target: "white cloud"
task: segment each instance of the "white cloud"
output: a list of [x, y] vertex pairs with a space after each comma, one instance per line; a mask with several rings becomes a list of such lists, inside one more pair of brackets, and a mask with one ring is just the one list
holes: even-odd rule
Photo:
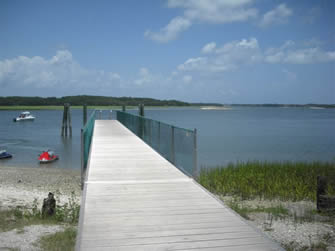
[[335, 51], [325, 51], [318, 47], [306, 48], [295, 48], [282, 46], [279, 48], [271, 48], [265, 51], [264, 56], [264, 61], [268, 63], [279, 63], [300, 64], [324, 63], [328, 62], [335, 61]]
[[195, 70], [202, 68], [202, 66], [207, 64], [207, 59], [203, 57], [200, 57], [196, 58], [191, 58], [187, 60], [182, 64], [178, 66], [178, 70], [184, 71], [188, 71]]
[[235, 70], [245, 65], [249, 65], [265, 63], [276, 64], [308, 64], [334, 62], [335, 60], [335, 51], [326, 51], [318, 47], [306, 48], [297, 48], [296, 43], [290, 40], [287, 41], [277, 48], [269, 48], [264, 50], [260, 47], [257, 38], [251, 38], [247, 39], [243, 39], [226, 43], [218, 48], [214, 42], [205, 45], [201, 51], [206, 56], [191, 58], [187, 59], [184, 63], [180, 64], [177, 68], [179, 72], [193, 72], [205, 74], [217, 73]]
[[154, 79], [154, 77], [149, 71], [147, 68], [144, 67], [139, 70], [138, 77], [134, 82], [136, 85], [141, 86], [143, 85], [152, 83]]
[[273, 24], [280, 24], [285, 23], [289, 20], [288, 19], [293, 13], [292, 9], [288, 8], [284, 3], [279, 5], [274, 9], [265, 13], [261, 21], [260, 22], [260, 26], [265, 27], [269, 26]]
[[176, 39], [180, 33], [188, 29], [192, 24], [201, 23], [222, 24], [236, 22], [242, 22], [257, 17], [258, 13], [257, 9], [249, 7], [253, 0], [213, 0], [209, 1], [197, 0], [168, 0], [168, 8], [180, 8], [184, 9], [184, 15], [181, 17], [176, 17], [171, 20], [168, 25], [167, 25], [158, 32], [153, 32], [149, 30], [145, 32], [145, 36], [153, 40], [160, 42], [167, 42]]
[[170, 23], [163, 28], [158, 32], [153, 32], [149, 31], [149, 30], [145, 32], [145, 36], [149, 38], [158, 42], [168, 42], [168, 41], [176, 39], [179, 34], [180, 33], [187, 29], [191, 26], [191, 22], [189, 20], [182, 17], [174, 17], [170, 22]]
[[216, 43], [214, 42], [213, 42], [206, 44], [202, 49], [202, 53], [206, 53], [205, 54], [213, 52], [216, 47]]
[[187, 84], [191, 82], [192, 80], [192, 76], [190, 75], [185, 75], [183, 78], [183, 82]]
[[200, 22], [221, 24], [234, 22], [245, 21], [249, 19], [257, 16], [257, 9], [248, 7], [252, 0], [242, 0], [238, 1], [224, 0], [214, 0], [210, 1], [196, 0], [192, 0], [178, 1], [172, 0], [174, 1], [169, 1], [169, 7], [177, 7], [185, 9], [184, 14], [185, 17], [191, 20]]
[[[221, 47], [215, 49], [212, 45], [211, 51], [214, 53], [209, 54], [205, 57], [191, 58], [187, 60], [182, 64], [178, 66], [178, 70], [183, 71], [191, 71], [214, 72], [220, 72], [227, 71], [235, 69], [240, 65], [245, 64], [249, 64], [261, 61], [262, 58], [257, 39], [255, 38], [248, 39], [243, 39], [239, 41], [233, 41], [225, 44]], [[202, 49], [206, 48], [207, 44], [206, 46]]]
[[59, 50], [54, 56], [49, 59], [37, 56], [29, 58], [30, 57], [21, 56], [11, 59], [0, 61], [0, 86], [9, 86], [13, 88], [49, 88], [62, 89], [76, 88], [81, 89], [85, 87], [99, 88], [101, 86], [112, 86], [119, 83], [121, 77], [116, 73], [85, 69], [74, 60], [70, 51], [66, 50]]

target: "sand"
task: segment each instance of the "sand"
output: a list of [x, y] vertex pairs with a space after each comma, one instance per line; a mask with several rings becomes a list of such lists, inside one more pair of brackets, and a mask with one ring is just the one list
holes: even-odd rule
[[40, 205], [43, 203], [43, 198], [46, 198], [49, 192], [55, 193], [53, 194], [60, 199], [61, 204], [67, 202], [73, 192], [78, 200], [80, 200], [81, 191], [80, 184], [80, 171], [67, 169], [42, 167], [38, 168], [10, 167], [6, 167], [0, 166], [0, 209], [12, 208], [18, 206], [28, 206], [33, 204], [35, 197]]
[[[80, 203], [81, 190], [80, 181], [80, 171], [67, 169], [43, 167], [37, 168], [11, 167], [0, 166], [0, 210], [4, 210], [17, 207], [17, 206], [32, 207], [35, 199], [37, 199], [38, 207], [41, 208], [44, 198], [46, 198], [49, 192], [54, 193], [58, 204], [63, 204], [68, 202], [74, 192], [76, 202]], [[24, 227], [23, 231], [13, 230], [5, 232], [0, 232], [0, 250], [39, 250], [39, 246], [36, 246], [36, 242], [43, 236], [64, 230], [64, 225], [34, 225]]]

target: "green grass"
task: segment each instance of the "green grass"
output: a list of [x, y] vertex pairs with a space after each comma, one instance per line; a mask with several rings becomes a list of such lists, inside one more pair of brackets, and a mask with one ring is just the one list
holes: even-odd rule
[[255, 208], [245, 206], [241, 205], [238, 201], [234, 200], [232, 200], [227, 203], [227, 205], [241, 216], [246, 219], [250, 219], [248, 215], [248, 214], [253, 213], [266, 213], [270, 215], [271, 214], [275, 219], [279, 218], [283, 218], [289, 215], [289, 213], [288, 209], [287, 209], [281, 205], [274, 207], [263, 207], [259, 206]]
[[17, 228], [20, 233], [25, 226], [45, 224], [49, 225], [54, 224], [65, 223], [75, 225], [78, 223], [79, 216], [80, 206], [75, 200], [74, 191], [68, 202], [63, 205], [59, 205], [59, 198], [56, 206], [56, 210], [54, 215], [50, 217], [43, 217], [41, 211], [37, 206], [37, 201], [35, 198], [32, 208], [23, 207], [19, 206], [13, 209], [5, 210], [0, 211], [0, 232], [10, 231]]
[[73, 227], [69, 227], [63, 231], [48, 235], [42, 237], [39, 242], [39, 245], [42, 250], [49, 251], [70, 251], [74, 250], [75, 246], [77, 229]]
[[8, 210], [0, 211], [0, 232], [4, 232], [9, 231], [17, 228], [20, 233], [25, 226], [33, 225], [46, 224], [57, 224], [58, 222], [53, 219], [44, 219], [39, 215], [35, 215], [31, 213], [27, 209], [20, 207], [16, 207], [18, 208]]
[[[318, 175], [331, 176], [335, 176], [335, 163], [321, 162], [306, 163], [302, 162], [248, 162], [246, 163], [230, 164], [224, 167], [208, 168], [202, 169], [199, 178], [199, 183], [212, 192], [221, 195], [228, 195], [237, 196], [243, 199], [252, 199], [256, 198], [265, 199], [270, 199], [291, 200], [296, 201], [305, 200], [316, 201], [316, 184]], [[328, 190], [334, 192], [334, 183]]]

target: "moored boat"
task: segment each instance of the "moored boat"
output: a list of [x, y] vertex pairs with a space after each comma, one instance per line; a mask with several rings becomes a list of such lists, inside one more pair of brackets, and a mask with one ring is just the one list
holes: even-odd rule
[[11, 158], [12, 158], [12, 155], [10, 154], [5, 150], [0, 150], [0, 159]]
[[23, 121], [29, 121], [29, 120], [31, 121], [35, 119], [35, 117], [34, 116], [29, 113], [31, 112], [26, 111], [24, 112], [22, 112], [18, 117], [13, 119], [14, 122]]
[[47, 150], [49, 151], [44, 151], [44, 152], [40, 154], [38, 159], [41, 164], [50, 163], [58, 159], [59, 158], [57, 154], [56, 156], [53, 151]]

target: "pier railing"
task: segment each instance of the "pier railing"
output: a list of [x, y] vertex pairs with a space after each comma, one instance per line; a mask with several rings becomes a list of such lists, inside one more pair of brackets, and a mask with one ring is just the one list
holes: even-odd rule
[[82, 187], [84, 182], [87, 165], [92, 137], [94, 128], [94, 122], [96, 118], [97, 111], [95, 109], [91, 114], [89, 118], [86, 123], [81, 130], [81, 181]]
[[136, 115], [121, 111], [116, 111], [116, 119], [120, 122], [159, 153], [183, 172], [189, 176], [196, 178], [198, 176], [197, 163], [197, 133], [196, 129], [193, 130], [181, 128], [158, 121], [141, 116]]

